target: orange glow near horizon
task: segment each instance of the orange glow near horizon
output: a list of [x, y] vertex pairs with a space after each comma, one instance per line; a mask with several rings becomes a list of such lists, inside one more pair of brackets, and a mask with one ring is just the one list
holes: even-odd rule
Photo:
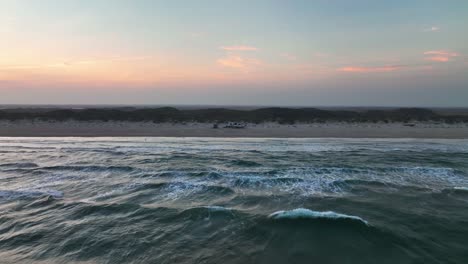
[[[312, 82], [319, 79], [332, 79], [346, 73], [367, 74], [396, 72], [404, 69], [425, 70], [429, 68], [434, 69], [430, 63], [447, 62], [461, 55], [455, 52], [440, 50], [423, 52], [426, 65], [416, 61], [414, 67], [397, 65], [333, 67], [333, 64], [358, 61], [360, 58], [340, 58], [332, 55], [324, 56], [311, 55], [310, 59], [302, 58], [292, 53], [281, 52], [265, 55], [267, 49], [246, 45], [228, 45], [217, 47], [211, 47], [212, 54], [201, 56], [192, 53], [184, 54], [176, 52], [157, 52], [153, 51], [145, 54], [135, 54], [128, 51], [122, 55], [114, 55], [116, 51], [110, 50], [99, 56], [85, 55], [91, 52], [81, 51], [72, 57], [64, 45], [56, 49], [33, 47], [27, 50], [24, 43], [17, 46], [8, 48], [9, 51], [0, 57], [0, 89], [13, 86], [18, 87], [40, 87], [44, 86], [86, 89], [86, 87], [124, 87], [170, 89], [169, 87], [183, 87], [189, 89], [205, 85], [220, 86], [236, 84], [247, 84], [278, 83], [286, 85], [290, 82]], [[0, 48], [6, 45], [0, 43]]]

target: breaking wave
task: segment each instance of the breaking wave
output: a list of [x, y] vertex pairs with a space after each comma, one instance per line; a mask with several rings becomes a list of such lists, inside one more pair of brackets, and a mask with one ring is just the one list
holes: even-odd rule
[[360, 222], [366, 225], [368, 225], [367, 221], [357, 216], [349, 215], [338, 213], [331, 211], [314, 211], [309, 209], [301, 208], [285, 211], [278, 211], [273, 213], [268, 216], [269, 218], [278, 220], [285, 219], [317, 219], [340, 220], [347, 220]]

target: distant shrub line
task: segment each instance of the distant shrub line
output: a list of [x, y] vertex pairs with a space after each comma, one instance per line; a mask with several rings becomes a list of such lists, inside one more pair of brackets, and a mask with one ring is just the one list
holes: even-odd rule
[[0, 110], [0, 120], [8, 120], [12, 121], [23, 120], [66, 121], [66, 120], [89, 121], [119, 121], [142, 122], [153, 122], [157, 123], [168, 122], [208, 122], [212, 123], [219, 122], [247, 122], [251, 123], [274, 122], [278, 122], [284, 124], [305, 123], [340, 122], [400, 122], [429, 121], [449, 123], [453, 123], [468, 122], [468, 116], [458, 115], [440, 115], [429, 109], [419, 108], [401, 108], [393, 110], [372, 110], [362, 111], [336, 110], [325, 110], [314, 108], [282, 108], [278, 107], [270, 108], [263, 108], [252, 110], [237, 110], [222, 108], [218, 108], [182, 110], [170, 107], [163, 107], [159, 108], [129, 109], [113, 109], [109, 108], [95, 109], [81, 109], [77, 110], [69, 109], [56, 109], [44, 111]]

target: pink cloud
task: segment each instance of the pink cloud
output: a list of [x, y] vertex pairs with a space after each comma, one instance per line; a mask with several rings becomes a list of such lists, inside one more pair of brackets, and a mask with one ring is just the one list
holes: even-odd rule
[[238, 46], [223, 46], [219, 48], [226, 51], [257, 51], [258, 49], [258, 48], [251, 46], [245, 46], [242, 45]]
[[441, 50], [437, 50], [435, 51], [427, 51], [423, 53], [426, 57], [425, 59], [430, 61], [441, 62], [447, 62], [451, 60], [452, 58], [460, 56], [459, 55], [459, 54], [455, 52]]
[[430, 57], [426, 58], [426, 60], [438, 62], [447, 62], [451, 59], [450, 58], [441, 56], [432, 56], [434, 57]]
[[230, 54], [225, 57], [217, 60], [218, 64], [224, 67], [240, 69], [240, 70], [247, 71], [252, 68], [252, 67], [257, 66], [262, 64], [260, 60], [251, 58], [246, 58], [236, 55]]
[[338, 71], [356, 73], [372, 73], [391, 72], [400, 70], [405, 67], [403, 66], [390, 66], [370, 67], [350, 66], [347, 67], [339, 68]]
[[437, 51], [428, 51], [424, 52], [424, 55], [436, 55], [447, 56], [454, 57], [459, 56], [459, 54], [454, 52], [439, 50]]

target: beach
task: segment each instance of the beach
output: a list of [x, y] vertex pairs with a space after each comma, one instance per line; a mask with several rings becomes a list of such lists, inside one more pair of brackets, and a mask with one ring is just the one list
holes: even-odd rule
[[211, 123], [166, 123], [114, 121], [105, 122], [101, 121], [43, 121], [22, 120], [18, 121], [0, 121], [0, 137], [7, 137], [138, 137], [231, 137], [274, 138], [426, 138], [459, 139], [468, 138], [468, 123], [451, 124], [423, 122], [409, 124], [399, 123], [346, 123], [336, 122], [301, 124], [292, 125], [273, 123], [247, 124], [245, 128], [238, 129], [226, 128], [221, 123], [216, 130]]

